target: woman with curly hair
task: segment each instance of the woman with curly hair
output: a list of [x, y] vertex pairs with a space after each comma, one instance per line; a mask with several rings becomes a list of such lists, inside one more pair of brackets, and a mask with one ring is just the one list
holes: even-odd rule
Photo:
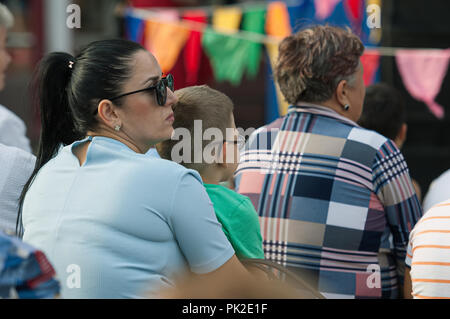
[[[280, 263], [303, 276], [327, 298], [368, 298], [397, 297], [401, 279], [409, 233], [422, 214], [421, 208], [412, 185], [407, 166], [401, 153], [392, 141], [375, 132], [364, 129], [356, 124], [361, 114], [365, 95], [361, 57], [365, 48], [360, 39], [349, 30], [330, 26], [317, 26], [304, 29], [284, 39], [279, 46], [279, 56], [274, 74], [275, 79], [286, 99], [291, 104], [287, 115], [256, 131], [249, 139], [247, 151], [243, 153], [236, 175], [237, 191], [251, 199], [259, 214], [266, 258]], [[378, 257], [382, 234], [387, 225], [393, 233], [397, 267], [392, 267], [388, 273], [380, 274], [380, 268], [387, 262]]]

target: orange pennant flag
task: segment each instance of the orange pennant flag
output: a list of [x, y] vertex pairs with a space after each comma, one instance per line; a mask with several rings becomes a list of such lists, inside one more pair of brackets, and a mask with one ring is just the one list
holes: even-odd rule
[[[271, 36], [280, 38], [280, 40], [292, 34], [292, 29], [290, 24], [289, 13], [285, 3], [280, 1], [278, 2], [272, 2], [268, 5], [268, 9], [266, 19], [266, 33]], [[277, 84], [275, 84], [277, 93], [279, 110], [280, 115], [283, 116], [287, 114], [288, 108], [289, 106], [279, 88]], [[279, 51], [278, 44], [267, 44], [268, 53], [271, 63], [273, 70], [278, 57]]]
[[280, 1], [278, 2], [271, 2], [268, 6], [266, 20], [266, 33], [271, 36], [283, 38], [290, 35], [292, 33], [292, 29], [290, 23], [289, 17], [289, 13], [285, 3]]
[[190, 34], [190, 30], [179, 21], [176, 12], [169, 11], [164, 14], [158, 14], [158, 19], [150, 19], [146, 21], [145, 38], [145, 46], [155, 57], [160, 65], [163, 73], [167, 73], [171, 71], [175, 65], [182, 50]]

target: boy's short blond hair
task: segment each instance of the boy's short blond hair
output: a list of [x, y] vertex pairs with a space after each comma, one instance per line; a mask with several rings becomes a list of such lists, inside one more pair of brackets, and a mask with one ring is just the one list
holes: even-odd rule
[[[216, 128], [220, 130], [224, 138], [226, 138], [226, 131], [230, 126], [231, 118], [234, 108], [233, 103], [229, 97], [222, 93], [213, 89], [206, 85], [189, 87], [175, 91], [178, 101], [174, 108], [175, 121], [173, 125], [173, 129], [184, 128], [190, 132], [191, 140], [191, 158], [189, 163], [179, 163], [189, 169], [193, 169], [201, 173], [208, 164], [204, 163], [194, 163], [194, 121], [202, 120], [202, 135], [208, 128]], [[168, 160], [172, 160], [171, 155], [173, 147], [181, 141], [172, 140], [168, 140], [157, 145], [157, 149], [161, 157]], [[202, 150], [212, 141], [202, 140]]]

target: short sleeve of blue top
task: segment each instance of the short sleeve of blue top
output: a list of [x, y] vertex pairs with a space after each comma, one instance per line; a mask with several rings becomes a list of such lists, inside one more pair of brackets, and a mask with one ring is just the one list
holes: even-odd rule
[[147, 154], [137, 154], [119, 141], [103, 137], [95, 137], [89, 146], [86, 161], [82, 167], [72, 151], [73, 147], [87, 140], [80, 141], [61, 149], [57, 156], [47, 163], [40, 171], [27, 194], [23, 207], [24, 240], [44, 251], [54, 266], [61, 284], [63, 298], [130, 298], [151, 297], [159, 288], [174, 284], [175, 279], [189, 270], [198, 274], [212, 272], [224, 264], [235, 254], [216, 218], [212, 204], [197, 172], [185, 168], [175, 163]]

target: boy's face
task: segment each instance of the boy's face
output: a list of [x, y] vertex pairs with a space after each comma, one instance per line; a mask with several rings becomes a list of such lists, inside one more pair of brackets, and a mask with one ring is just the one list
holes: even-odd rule
[[5, 73], [7, 68], [11, 61], [11, 57], [7, 51], [6, 49], [7, 29], [3, 27], [0, 27], [0, 91], [4, 89], [5, 83]]

